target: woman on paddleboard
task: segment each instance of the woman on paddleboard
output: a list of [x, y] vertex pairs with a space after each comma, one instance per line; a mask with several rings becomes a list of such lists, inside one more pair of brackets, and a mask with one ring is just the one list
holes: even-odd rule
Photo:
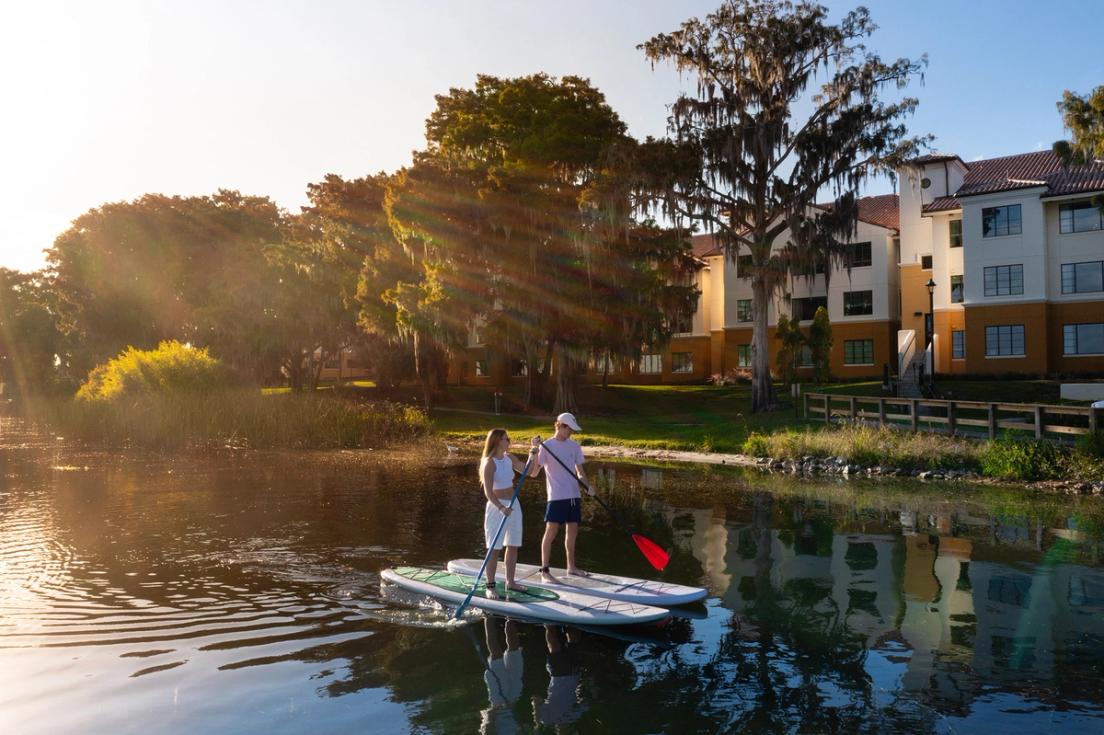
[[[505, 547], [506, 576], [506, 591], [525, 591], [526, 587], [515, 582], [514, 578], [518, 551], [522, 542], [522, 514], [519, 502], [509, 508], [514, 492], [515, 473], [520, 475], [525, 469], [525, 463], [508, 453], [510, 439], [505, 429], [495, 428], [488, 433], [479, 469], [480, 480], [487, 500], [484, 523], [485, 540], [489, 553], [486, 569], [486, 597], [493, 599], [500, 597], [495, 588], [499, 553]], [[504, 516], [506, 520], [503, 532], [492, 550], [492, 543]], [[533, 437], [530, 454], [537, 453], [540, 441], [539, 437]], [[528, 476], [536, 476], [541, 468], [533, 461]]]

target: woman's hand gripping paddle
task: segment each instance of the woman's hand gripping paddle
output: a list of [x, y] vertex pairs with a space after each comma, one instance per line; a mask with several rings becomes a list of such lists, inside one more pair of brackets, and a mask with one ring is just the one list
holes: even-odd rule
[[616, 512], [593, 491], [588, 484], [580, 478], [548, 447], [547, 442], [542, 442], [542, 447], [566, 470], [574, 476], [577, 481], [611, 516], [632, 539], [637, 547], [647, 560], [656, 570], [661, 571], [666, 567], [670, 559], [669, 554], [652, 540], [633, 531]]
[[[489, 547], [472, 587], [464, 601], [455, 612], [454, 618], [459, 619], [465, 609], [469, 604], [485, 571], [487, 565], [507, 522], [507, 516], [503, 513], [503, 518]], [[522, 485], [537, 454], [531, 451], [527, 462], [515, 485], [513, 495], [507, 507], [512, 509], [518, 497]]]

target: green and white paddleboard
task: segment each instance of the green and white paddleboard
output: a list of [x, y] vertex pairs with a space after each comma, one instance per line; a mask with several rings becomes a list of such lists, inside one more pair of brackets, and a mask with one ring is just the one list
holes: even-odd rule
[[[554, 568], [550, 570], [558, 583], [540, 581], [539, 566], [518, 563], [516, 567], [515, 577], [518, 582], [531, 588], [536, 587], [562, 594], [581, 594], [615, 600], [655, 606], [670, 606], [687, 604], [706, 598], [707, 589], [614, 575], [591, 573], [587, 577], [569, 576], [564, 569]], [[483, 560], [471, 559], [456, 559], [448, 563], [449, 571], [464, 574], [477, 574]]]
[[[592, 596], [569, 591], [561, 593], [532, 587], [526, 592], [505, 592], [500, 583], [498, 588], [500, 599], [487, 599], [482, 583], [470, 600], [469, 606], [498, 614], [567, 624], [604, 625], [622, 625], [652, 622], [668, 617], [668, 611], [662, 608]], [[381, 580], [414, 592], [457, 604], [463, 603], [475, 580], [475, 576], [440, 570], [412, 567], [398, 567], [381, 572]]]

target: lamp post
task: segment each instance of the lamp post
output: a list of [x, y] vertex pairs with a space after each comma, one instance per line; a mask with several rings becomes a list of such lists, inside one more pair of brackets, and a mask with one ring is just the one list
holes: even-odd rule
[[925, 328], [926, 346], [932, 344], [934, 333], [934, 291], [937, 284], [930, 277], [926, 285], [929, 296], [929, 308], [925, 323]]
[[929, 308], [927, 316], [925, 320], [926, 346], [926, 350], [930, 350], [931, 358], [931, 362], [928, 373], [928, 379], [929, 385], [934, 386], [934, 350], [933, 346], [934, 330], [934, 291], [937, 285], [931, 277], [925, 285], [929, 295]]

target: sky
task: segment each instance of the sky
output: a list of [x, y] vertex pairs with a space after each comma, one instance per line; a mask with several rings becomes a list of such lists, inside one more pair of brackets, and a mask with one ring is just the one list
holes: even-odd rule
[[[476, 75], [575, 74], [591, 79], [637, 137], [665, 134], [667, 106], [688, 83], [667, 67], [652, 68], [635, 45], [692, 17], [710, 13], [718, 0], [638, 0], [634, 2], [558, 0], [552, 3], [476, 0], [461, 2], [287, 2], [180, 0], [70, 2], [0, 0], [0, 266], [29, 271], [45, 265], [43, 250], [81, 214], [106, 202], [134, 199], [147, 192], [202, 196], [223, 187], [269, 197], [292, 212], [306, 203], [305, 186], [331, 172], [350, 177], [399, 169], [424, 142], [424, 121], [434, 106], [434, 95], [473, 85]], [[936, 135], [934, 148], [970, 160], [1041, 149], [1065, 136], [1055, 104], [1065, 88], [1084, 93], [1104, 82], [1104, 2], [992, 0], [954, 1], [869, 0], [866, 4], [879, 28], [867, 45], [885, 58], [929, 56], [924, 79], [906, 91], [920, 99], [919, 110], [908, 122], [911, 132]], [[857, 3], [826, 1], [836, 20]], [[877, 181], [866, 193], [891, 192], [889, 181]]]

